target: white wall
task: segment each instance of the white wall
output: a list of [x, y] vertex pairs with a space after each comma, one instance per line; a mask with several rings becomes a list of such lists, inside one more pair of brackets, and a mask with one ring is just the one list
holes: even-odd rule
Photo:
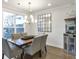
[[32, 24], [26, 23], [25, 30], [27, 31], [24, 31], [28, 33], [28, 35], [36, 34], [34, 33], [36, 32], [34, 32], [36, 28], [35, 29], [35, 24], [30, 23]]
[[[37, 19], [37, 15], [38, 15], [51, 12], [52, 14], [52, 32], [50, 33], [48, 33], [47, 45], [55, 46], [56, 47], [63, 48], [63, 33], [65, 33], [65, 21], [64, 20], [65, 18], [74, 17], [76, 13], [75, 10], [75, 5], [66, 5], [64, 6], [58, 7], [45, 10], [44, 10], [34, 13], [35, 21]], [[36, 28], [36, 29], [35, 28], [34, 31], [33, 32], [37, 34], [38, 34], [37, 30], [37, 27], [38, 26], [35, 26], [33, 27]]]

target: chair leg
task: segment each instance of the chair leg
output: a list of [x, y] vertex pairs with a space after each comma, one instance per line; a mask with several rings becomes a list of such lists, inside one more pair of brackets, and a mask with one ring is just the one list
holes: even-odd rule
[[2, 59], [4, 59], [4, 53], [2, 53]]
[[24, 59], [24, 53], [21, 54], [21, 59]]
[[33, 56], [28, 54], [24, 54], [23, 57], [23, 59], [33, 59]]
[[23, 59], [23, 55], [21, 53], [21, 59]]
[[21, 59], [24, 59], [24, 49], [22, 50]]
[[32, 55], [30, 59], [33, 59], [33, 57]]
[[42, 57], [42, 52], [41, 54], [42, 51], [40, 49], [39, 53], [39, 57]]
[[45, 45], [45, 50], [47, 54], [47, 49]]

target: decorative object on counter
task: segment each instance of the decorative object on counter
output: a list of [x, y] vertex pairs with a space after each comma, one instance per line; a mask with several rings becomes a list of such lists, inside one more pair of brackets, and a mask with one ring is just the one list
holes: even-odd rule
[[12, 40], [16, 40], [23, 37], [23, 36], [27, 36], [29, 34], [25, 33], [13, 33], [12, 36]]
[[30, 36], [24, 36], [20, 39], [25, 40], [33, 39], [35, 37], [32, 35], [28, 35]]

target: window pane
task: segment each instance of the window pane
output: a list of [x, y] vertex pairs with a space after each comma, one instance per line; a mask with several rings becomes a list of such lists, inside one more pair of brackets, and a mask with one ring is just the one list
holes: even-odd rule
[[22, 16], [16, 16], [16, 27], [23, 27], [24, 25], [24, 17]]
[[22, 16], [18, 16], [20, 15], [16, 16], [16, 33], [19, 33], [24, 32], [24, 17]]
[[3, 12], [3, 27], [13, 27], [14, 25], [13, 26], [14, 19], [14, 17], [15, 19], [14, 14], [6, 12]]
[[16, 24], [16, 27], [20, 27], [19, 28], [23, 27], [24, 24]]
[[3, 28], [3, 37], [7, 39], [10, 38], [11, 38], [12, 34], [13, 32], [14, 34], [14, 28]]
[[24, 32], [24, 28], [16, 28], [16, 32], [19, 33]]

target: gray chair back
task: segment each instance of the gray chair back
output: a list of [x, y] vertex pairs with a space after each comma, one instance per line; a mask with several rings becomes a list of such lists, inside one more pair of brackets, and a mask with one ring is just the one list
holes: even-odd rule
[[47, 36], [49, 35], [46, 34], [42, 36], [41, 39], [41, 49], [45, 48], [46, 44]]
[[[22, 49], [17, 46], [16, 45], [11, 43], [12, 42], [9, 42], [5, 39], [2, 38], [2, 53], [8, 57], [10, 59], [17, 56], [22, 54]], [[20, 57], [23, 58], [23, 56]]]
[[11, 50], [7, 40], [2, 38], [2, 53], [4, 53], [7, 57], [11, 57]]
[[33, 55], [38, 52], [44, 47], [46, 46], [46, 43], [47, 35], [38, 35], [40, 36], [34, 37], [34, 38], [31, 45], [30, 46], [25, 48], [24, 51], [26, 52], [23, 52], [31, 55]]
[[12, 36], [12, 40], [16, 40], [20, 38], [21, 37], [20, 33], [13, 33]]
[[41, 36], [37, 37], [35, 37], [33, 41], [31, 46], [32, 48], [32, 53], [34, 54], [40, 50], [41, 48], [40, 49], [41, 40]]

